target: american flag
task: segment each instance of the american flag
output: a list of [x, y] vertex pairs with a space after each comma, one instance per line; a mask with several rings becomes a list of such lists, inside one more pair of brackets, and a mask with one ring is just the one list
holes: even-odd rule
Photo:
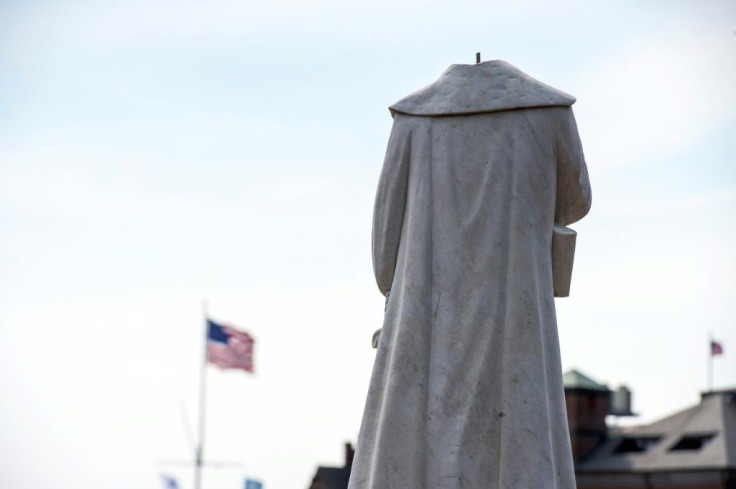
[[711, 340], [710, 344], [711, 356], [722, 355], [724, 352], [723, 347], [721, 343], [717, 341]]
[[233, 328], [229, 326], [218, 324], [208, 319], [207, 352], [207, 362], [224, 369], [241, 369], [251, 373], [254, 373], [253, 358], [253, 351], [254, 339], [247, 333]]

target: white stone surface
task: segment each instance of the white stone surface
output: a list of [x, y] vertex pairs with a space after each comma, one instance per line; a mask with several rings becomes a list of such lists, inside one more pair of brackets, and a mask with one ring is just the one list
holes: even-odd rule
[[568, 297], [570, 292], [577, 233], [573, 230], [567, 227], [555, 225], [553, 230], [552, 249], [552, 261], [553, 289], [555, 297]]
[[437, 82], [391, 106], [394, 121], [376, 198], [373, 234], [373, 258], [377, 282], [382, 294], [390, 292], [349, 485], [349, 489], [534, 489], [575, 487], [566, 417], [554, 304], [551, 254], [553, 225], [568, 225], [587, 214], [591, 200], [587, 171], [568, 95], [540, 83], [501, 60], [474, 65], [452, 65]]
[[433, 116], [442, 115], [459, 115], [491, 112], [524, 108], [573, 105], [575, 97], [538, 81], [505, 61], [496, 60], [474, 65], [452, 65], [433, 83], [411, 94], [390, 107], [392, 114], [398, 113]]

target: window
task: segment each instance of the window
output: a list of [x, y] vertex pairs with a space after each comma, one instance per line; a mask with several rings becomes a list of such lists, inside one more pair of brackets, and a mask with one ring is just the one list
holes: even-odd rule
[[712, 439], [715, 437], [715, 433], [708, 433], [706, 434], [687, 434], [680, 438], [677, 443], [670, 447], [668, 451], [678, 451], [699, 450]]
[[634, 437], [628, 436], [623, 438], [619, 443], [614, 450], [614, 453], [618, 454], [629, 453], [642, 453], [647, 451], [663, 437], [656, 434], [656, 436], [644, 436]]

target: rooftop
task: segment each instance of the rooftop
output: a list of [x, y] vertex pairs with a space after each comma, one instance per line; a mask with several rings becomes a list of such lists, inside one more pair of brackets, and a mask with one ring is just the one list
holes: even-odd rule
[[579, 464], [578, 470], [582, 472], [636, 472], [684, 469], [736, 469], [736, 389], [730, 389], [703, 393], [699, 404], [647, 425], [610, 430], [608, 439]]
[[563, 375], [563, 384], [565, 389], [584, 389], [602, 391], [609, 391], [608, 385], [600, 384], [574, 368]]

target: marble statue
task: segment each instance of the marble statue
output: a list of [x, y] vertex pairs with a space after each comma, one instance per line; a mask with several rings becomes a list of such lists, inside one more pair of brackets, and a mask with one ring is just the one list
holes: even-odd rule
[[565, 226], [584, 217], [592, 203], [587, 171], [572, 109], [575, 98], [536, 80], [504, 61], [489, 61], [476, 65], [451, 65], [437, 81], [390, 106], [394, 120], [376, 197], [373, 227], [373, 262], [378, 287], [388, 300], [348, 489], [575, 489], [575, 483], [565, 408], [554, 300], [552, 244], [555, 226]]

